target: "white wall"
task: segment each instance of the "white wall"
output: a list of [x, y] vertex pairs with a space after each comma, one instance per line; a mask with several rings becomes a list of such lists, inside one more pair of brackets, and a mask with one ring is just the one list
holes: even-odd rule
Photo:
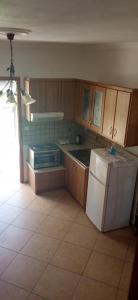
[[85, 79], [108, 83], [125, 86], [138, 88], [138, 43], [130, 43], [132, 44], [116, 45], [91, 45], [85, 47], [85, 65], [83, 71], [83, 78]]
[[[46, 43], [20, 42], [14, 41], [13, 45], [14, 49], [14, 57], [16, 73], [16, 76], [25, 77], [58, 77], [79, 78], [125, 86], [138, 88], [138, 44], [134, 43], [123, 45], [110, 45], [108, 44], [104, 45], [100, 44], [94, 45], [83, 45], [55, 43]], [[8, 75], [6, 69], [9, 63], [10, 54], [8, 41], [0, 41], [0, 76]]]
[[[69, 44], [43, 43], [39, 43], [19, 42], [13, 41], [13, 47], [14, 61], [16, 72], [16, 76], [25, 77], [62, 77], [75, 78], [79, 75], [82, 76], [81, 72], [83, 69], [81, 66], [83, 52], [83, 48], [79, 45]], [[6, 71], [9, 61], [10, 54], [8, 41], [3, 41], [5, 42], [0, 42], [0, 76], [9, 75]]]

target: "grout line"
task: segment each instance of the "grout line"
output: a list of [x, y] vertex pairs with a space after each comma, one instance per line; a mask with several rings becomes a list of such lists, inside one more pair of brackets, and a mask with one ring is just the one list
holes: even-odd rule
[[[30, 291], [26, 289], [24, 289], [24, 288], [13, 283], [8, 281], [1, 278], [0, 277], [0, 281], [6, 283], [7, 283], [7, 284], [20, 289], [26, 292], [30, 293]], [[28, 296], [27, 297], [25, 300], [27, 300]]]

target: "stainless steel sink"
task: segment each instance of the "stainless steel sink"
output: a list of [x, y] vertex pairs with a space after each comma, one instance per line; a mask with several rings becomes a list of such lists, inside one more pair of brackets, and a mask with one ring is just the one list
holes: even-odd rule
[[75, 150], [69, 151], [70, 154], [75, 157], [75, 158], [86, 166], [89, 166], [90, 160], [90, 155], [91, 149], [81, 149], [79, 150]]

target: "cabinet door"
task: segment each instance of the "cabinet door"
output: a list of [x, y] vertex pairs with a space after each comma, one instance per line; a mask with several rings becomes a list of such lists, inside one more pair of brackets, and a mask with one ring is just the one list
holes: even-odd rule
[[89, 85], [84, 85], [83, 83], [81, 91], [81, 109], [82, 113], [81, 114], [81, 118], [82, 122], [81, 123], [86, 127], [88, 127], [90, 118], [90, 109], [91, 93], [91, 86]]
[[80, 123], [81, 125], [82, 121], [82, 107], [81, 103], [82, 87], [82, 83], [78, 81], [76, 81], [75, 88], [75, 101], [74, 99], [75, 106], [75, 118], [76, 122]]
[[73, 182], [73, 161], [69, 156], [65, 155], [64, 159], [65, 173], [65, 185], [70, 192], [72, 193], [72, 189], [74, 188], [72, 188]]
[[85, 84], [81, 82], [78, 81], [76, 84], [75, 102], [75, 118], [77, 122], [86, 127], [88, 127], [88, 125], [90, 118], [90, 107], [91, 91], [91, 87], [89, 84]]
[[29, 106], [30, 113], [38, 113], [45, 112], [46, 110], [46, 83], [45, 79], [30, 79], [29, 82], [29, 92], [32, 97], [37, 100], [35, 103]]
[[62, 98], [60, 97], [61, 91], [61, 80], [57, 80], [55, 79], [49, 80], [49, 79], [45, 81], [46, 86], [45, 89], [45, 94], [46, 110], [48, 112], [53, 112], [62, 111], [60, 100]]
[[55, 79], [51, 80], [47, 79], [37, 79], [33, 78], [28, 81], [25, 82], [25, 86], [28, 93], [29, 92], [33, 98], [37, 100], [35, 103], [29, 106], [29, 112], [32, 113], [36, 113], [58, 111], [60, 110], [61, 111], [60, 99], [61, 99], [60, 95], [61, 91], [61, 80], [57, 80]]
[[114, 120], [116, 104], [117, 95], [117, 91], [116, 90], [108, 89], [106, 91], [105, 102], [104, 109], [103, 124], [103, 128], [102, 132], [105, 137], [112, 139], [113, 133]]
[[65, 155], [64, 159], [65, 171], [65, 184], [67, 188], [75, 199], [77, 200], [82, 207], [85, 207], [86, 201], [87, 186], [88, 178], [88, 169], [86, 169], [81, 166], [76, 162], [66, 155]]
[[88, 181], [88, 169], [86, 169], [82, 167], [78, 164], [76, 162], [76, 166], [75, 171], [76, 171], [75, 175], [76, 173], [76, 178], [75, 182], [76, 188], [75, 186], [76, 192], [75, 197], [76, 199], [83, 208], [85, 208], [86, 204], [87, 185]]
[[104, 104], [105, 96], [105, 88], [99, 87], [94, 87], [93, 90], [93, 95], [91, 105], [91, 109], [90, 113], [91, 119], [91, 129], [95, 131], [96, 132], [101, 133], [102, 129], [103, 117]]
[[113, 139], [116, 142], [122, 145], [124, 145], [125, 141], [126, 130], [127, 126], [128, 113], [129, 109], [130, 99], [131, 94], [127, 92], [119, 91], [118, 90], [117, 100], [115, 116], [114, 126]]
[[64, 114], [64, 119], [69, 120], [74, 120], [75, 112], [75, 107], [74, 103], [75, 95], [75, 80], [68, 80], [64, 79], [66, 80], [62, 80], [61, 85], [61, 92], [60, 107], [62, 112], [63, 110]]

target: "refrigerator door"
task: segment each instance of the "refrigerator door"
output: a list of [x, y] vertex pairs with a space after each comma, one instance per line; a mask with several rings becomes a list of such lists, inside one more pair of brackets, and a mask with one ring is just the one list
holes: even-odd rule
[[100, 180], [103, 184], [107, 184], [108, 182], [108, 164], [109, 166], [108, 162], [103, 159], [103, 157], [99, 156], [99, 154], [95, 153], [97, 152], [93, 150], [91, 151], [90, 166], [90, 172], [92, 172], [95, 177]]
[[132, 162], [131, 161], [117, 166], [117, 167], [113, 165], [110, 171], [110, 183], [108, 189], [108, 196], [106, 200], [106, 210], [104, 222], [104, 231], [106, 231], [123, 227], [128, 226], [129, 226], [131, 209], [132, 209], [133, 200], [135, 184], [136, 181], [137, 165], [134, 160], [134, 162]]
[[90, 172], [89, 175], [88, 187], [87, 198], [86, 209], [86, 213], [89, 218], [95, 225], [100, 231], [103, 231], [104, 207], [105, 199], [107, 191], [107, 187], [102, 183]]

